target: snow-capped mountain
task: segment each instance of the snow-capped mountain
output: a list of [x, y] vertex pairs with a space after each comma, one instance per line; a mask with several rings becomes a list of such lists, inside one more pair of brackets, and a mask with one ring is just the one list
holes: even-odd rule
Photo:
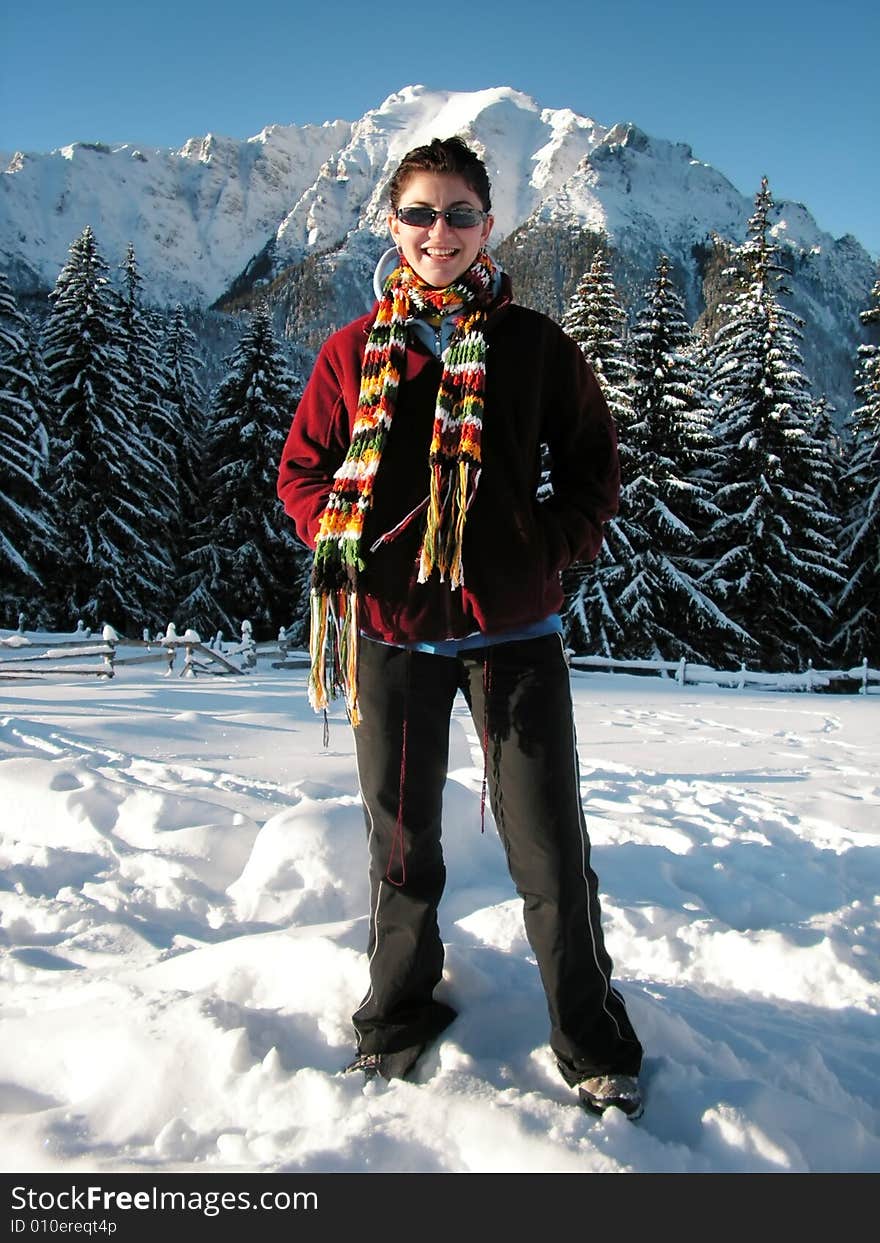
[[[650, 137], [632, 124], [603, 125], [566, 109], [547, 109], [511, 87], [451, 93], [410, 85], [355, 122], [333, 121], [320, 126], [271, 126], [246, 142], [212, 136], [190, 140], [180, 151], [76, 144], [45, 155], [16, 153], [7, 162], [0, 198], [0, 263], [18, 289], [51, 288], [72, 240], [90, 223], [109, 262], [120, 262], [131, 240], [152, 299], [210, 305], [229, 292], [307, 267], [323, 294], [309, 314], [314, 335], [369, 305], [369, 267], [385, 242], [386, 184], [405, 150], [434, 136], [460, 133], [483, 153], [493, 182], [494, 244], [505, 243], [529, 257], [521, 298], [557, 314], [564, 292], [580, 274], [548, 259], [547, 240], [554, 230], [607, 232], [631, 299], [637, 298], [663, 250], [671, 257], [694, 318], [703, 309], [705, 267], [713, 236], [741, 241], [753, 203], [713, 167], [696, 159], [688, 146]], [[817, 388], [846, 401], [853, 354], [860, 337], [858, 313], [865, 306], [876, 273], [868, 252], [851, 236], [835, 239], [818, 228], [804, 205], [779, 202], [775, 227], [793, 274], [794, 309], [807, 320], [805, 355]], [[349, 289], [329, 288], [332, 274], [348, 265]], [[530, 273], [541, 272], [541, 296], [528, 288]]]
[[387, 181], [402, 156], [409, 148], [452, 133], [464, 136], [484, 154], [492, 183], [496, 238], [503, 238], [561, 189], [606, 133], [601, 126], [568, 110], [543, 110], [528, 97], [507, 87], [463, 94], [429, 91], [422, 87], [409, 87], [391, 96], [352, 127], [348, 142], [323, 166], [316, 181], [294, 206], [277, 231], [275, 255], [282, 267], [314, 248], [327, 249], [361, 228], [386, 236]]
[[18, 287], [51, 288], [66, 258], [69, 245], [89, 223], [107, 260], [122, 259], [129, 240], [135, 244], [139, 265], [154, 299], [209, 304], [222, 294], [318, 176], [324, 162], [349, 140], [351, 123], [338, 121], [321, 126], [270, 126], [246, 142], [210, 135], [189, 140], [180, 150], [75, 143], [48, 154], [14, 153], [0, 183], [0, 259]]

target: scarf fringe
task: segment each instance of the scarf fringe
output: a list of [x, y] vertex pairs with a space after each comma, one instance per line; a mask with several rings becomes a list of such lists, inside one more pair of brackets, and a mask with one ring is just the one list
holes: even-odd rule
[[[439, 572], [440, 581], [449, 581], [452, 591], [464, 584], [463, 561], [463, 540], [467, 512], [476, 490], [479, 468], [466, 461], [459, 461], [449, 476], [444, 476], [442, 465], [432, 466], [425, 532], [419, 560], [418, 583], [426, 583], [435, 569]], [[443, 490], [444, 478], [446, 482], [445, 494]]]
[[350, 722], [354, 727], [360, 723], [357, 688], [359, 634], [358, 617], [358, 595], [355, 588], [347, 585], [332, 593], [313, 588], [310, 594], [310, 670], [308, 684], [308, 696], [310, 704], [316, 711], [326, 711], [330, 700], [341, 692], [344, 697]]

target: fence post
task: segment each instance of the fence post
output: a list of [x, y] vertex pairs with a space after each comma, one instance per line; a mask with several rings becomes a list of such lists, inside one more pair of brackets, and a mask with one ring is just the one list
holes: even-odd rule
[[194, 646], [201, 643], [200, 635], [193, 628], [187, 628], [182, 638], [184, 643], [185, 657], [184, 666], [180, 674], [181, 677], [196, 677], [196, 672], [193, 657], [193, 652]]
[[684, 686], [686, 683], [686, 659], [683, 655], [679, 660], [679, 665], [676, 677], [679, 685]]
[[241, 626], [242, 646], [244, 650], [243, 655], [242, 667], [245, 669], [251, 669], [255, 667], [257, 663], [256, 650], [256, 644], [252, 635], [252, 625], [249, 620], [244, 620]]
[[166, 631], [163, 639], [168, 657], [168, 667], [166, 676], [172, 675], [176, 657], [176, 628], [173, 622], [169, 622], [166, 627]]
[[116, 650], [116, 645], [120, 639], [114, 628], [110, 625], [105, 623], [102, 630], [102, 639], [110, 648], [110, 652], [103, 654], [102, 661], [108, 677], [114, 677], [114, 665]]
[[864, 656], [862, 663], [862, 687], [860, 693], [867, 696], [868, 692], [868, 658]]

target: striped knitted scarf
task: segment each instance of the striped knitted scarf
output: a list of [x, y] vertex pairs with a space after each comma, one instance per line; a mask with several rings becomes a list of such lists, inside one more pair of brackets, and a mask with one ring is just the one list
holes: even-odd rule
[[418, 582], [425, 583], [436, 569], [453, 590], [463, 583], [462, 546], [466, 514], [479, 480], [486, 348], [483, 330], [497, 270], [487, 252], [482, 249], [470, 267], [452, 284], [440, 290], [426, 284], [404, 258], [387, 279], [365, 349], [358, 405], [347, 455], [338, 470], [319, 525], [312, 577], [309, 699], [316, 711], [326, 708], [329, 697], [343, 691], [352, 724], [357, 725], [358, 572], [364, 568], [361, 544], [365, 516], [371, 505], [375, 478], [394, 415], [399, 384], [404, 371], [408, 320], [459, 315], [447, 352], [437, 396], [429, 460], [429, 485], [423, 541], [419, 554]]

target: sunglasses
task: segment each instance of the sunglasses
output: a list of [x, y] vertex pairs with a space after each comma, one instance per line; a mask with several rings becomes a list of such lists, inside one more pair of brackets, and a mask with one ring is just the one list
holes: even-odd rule
[[424, 205], [397, 207], [395, 214], [397, 219], [410, 227], [430, 228], [439, 216], [443, 216], [449, 227], [455, 229], [469, 229], [482, 223], [488, 218], [488, 213], [469, 206], [459, 206], [444, 210], [439, 210]]

